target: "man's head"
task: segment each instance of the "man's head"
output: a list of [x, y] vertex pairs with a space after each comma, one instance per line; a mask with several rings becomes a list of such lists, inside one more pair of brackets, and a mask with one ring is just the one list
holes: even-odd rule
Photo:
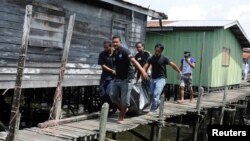
[[113, 46], [115, 49], [119, 49], [121, 46], [121, 40], [120, 36], [116, 35], [112, 37], [112, 40]]
[[189, 51], [185, 51], [184, 53], [184, 57], [187, 58], [188, 58], [192, 55], [191, 54]]
[[156, 56], [160, 56], [164, 49], [164, 46], [161, 44], [159, 43], [155, 45], [155, 54]]
[[109, 54], [112, 50], [112, 46], [111, 41], [104, 41], [103, 46], [105, 52], [109, 52]]
[[137, 42], [136, 44], [136, 48], [138, 52], [143, 52], [144, 50], [144, 44], [141, 42]]

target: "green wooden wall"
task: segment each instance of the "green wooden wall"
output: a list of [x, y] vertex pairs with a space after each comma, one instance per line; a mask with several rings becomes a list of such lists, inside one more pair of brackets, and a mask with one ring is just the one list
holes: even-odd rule
[[[216, 45], [217, 46], [213, 48], [213, 54], [212, 59], [213, 57], [212, 66], [212, 74], [211, 87], [215, 87], [224, 85], [226, 83], [229, 85], [240, 84], [241, 80], [242, 64], [242, 48], [241, 48], [239, 43], [235, 37], [231, 32], [230, 30], [225, 30], [221, 29], [215, 31], [215, 34], [217, 38], [215, 38]], [[222, 66], [222, 61], [223, 55], [222, 53], [223, 47], [231, 49], [230, 50], [230, 62], [228, 67]]]
[[[225, 83], [225, 74], [227, 68], [221, 65], [222, 61], [222, 50], [224, 46], [230, 48], [230, 54], [231, 52], [230, 61], [230, 65], [228, 68], [228, 76], [234, 75], [227, 80], [229, 85], [235, 84], [239, 84], [241, 80], [241, 68], [242, 60], [241, 58], [242, 54], [242, 50], [238, 42], [234, 36], [229, 30], [219, 29], [214, 30], [200, 31], [179, 31], [157, 32], [147, 32], [145, 45], [147, 50], [154, 53], [154, 47], [156, 43], [162, 43], [165, 47], [164, 54], [170, 58], [173, 62], [180, 66], [180, 61], [183, 56], [184, 51], [190, 51], [192, 55], [196, 60], [196, 66], [193, 72], [193, 85], [198, 87], [200, 83], [203, 87], [222, 87]], [[179, 84], [179, 80], [177, 78], [177, 74], [169, 65], [167, 68], [168, 72], [167, 73], [168, 77], [167, 79], [167, 83], [172, 84]], [[202, 61], [201, 63], [202, 46], [203, 46], [203, 54]], [[203, 44], [203, 35], [205, 31], [204, 42], [204, 47]], [[201, 76], [200, 73], [200, 68], [201, 70]], [[202, 67], [200, 66], [202, 62]]]

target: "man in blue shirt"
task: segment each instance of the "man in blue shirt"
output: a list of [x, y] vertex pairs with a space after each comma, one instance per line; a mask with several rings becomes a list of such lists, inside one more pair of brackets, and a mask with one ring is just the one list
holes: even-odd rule
[[184, 54], [184, 58], [181, 59], [181, 64], [180, 69], [182, 72], [181, 80], [180, 85], [179, 92], [180, 90], [180, 100], [178, 100], [178, 103], [182, 104], [184, 100], [184, 90], [185, 86], [187, 86], [189, 91], [190, 91], [190, 103], [193, 99], [193, 95], [192, 82], [192, 70], [195, 66], [196, 61], [195, 60], [192, 56], [191, 58], [191, 53], [187, 51], [185, 51]]

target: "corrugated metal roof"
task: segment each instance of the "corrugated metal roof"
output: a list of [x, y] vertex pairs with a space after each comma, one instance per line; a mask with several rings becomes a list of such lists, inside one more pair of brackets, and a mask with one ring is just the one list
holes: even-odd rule
[[147, 30], [152, 31], [166, 31], [173, 30], [177, 28], [219, 28], [230, 29], [239, 41], [241, 43], [242, 47], [250, 47], [250, 42], [248, 37], [247, 36], [247, 35], [237, 20], [177, 20], [179, 21], [163, 20], [162, 23], [162, 29], [160, 26], [160, 21], [156, 20], [158, 21], [148, 21], [147, 24]]
[[[163, 21], [162, 22], [162, 26], [165, 27], [223, 27], [234, 23], [238, 21], [230, 20], [183, 20], [177, 21], [165, 20]], [[147, 27], [160, 27], [159, 22], [160, 21], [148, 21], [147, 23]]]
[[140, 5], [135, 4], [127, 1], [121, 0], [100, 0], [100, 1], [111, 4], [121, 7], [132, 10], [139, 13], [144, 14], [148, 16], [153, 17], [159, 19], [168, 19], [168, 17], [165, 13], [161, 12], [158, 12], [154, 10], [144, 7]]

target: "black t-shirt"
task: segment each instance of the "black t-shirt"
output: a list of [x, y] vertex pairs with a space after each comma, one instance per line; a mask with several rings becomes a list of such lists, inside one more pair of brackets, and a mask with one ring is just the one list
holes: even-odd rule
[[[115, 61], [114, 55], [110, 55], [110, 54], [104, 51], [102, 51], [99, 55], [98, 61], [98, 65], [105, 65], [110, 68], [113, 69], [114, 67], [114, 59]], [[103, 70], [101, 75], [101, 79], [104, 80], [109, 80], [113, 79], [114, 76], [113, 75], [111, 72], [104, 70]]]
[[152, 77], [153, 79], [160, 78], [164, 77], [167, 78], [167, 74], [166, 65], [169, 65], [170, 61], [168, 58], [162, 55], [158, 56], [153, 55], [148, 61], [148, 63], [152, 65]]
[[[146, 64], [148, 59], [149, 59], [150, 55], [150, 53], [146, 51], [142, 51], [144, 52], [138, 52], [135, 56], [135, 58], [142, 67]], [[137, 79], [139, 79], [141, 73], [139, 73], [141, 72], [137, 70]]]
[[130, 57], [131, 58], [133, 57], [131, 53], [128, 49], [122, 47], [121, 46], [119, 50], [115, 52], [115, 64], [116, 74], [115, 78], [120, 79], [133, 79], [134, 77], [134, 71], [133, 66], [130, 61]]
[[142, 51], [144, 52], [138, 52], [135, 56], [135, 58], [139, 63], [142, 67], [146, 64], [148, 59], [149, 59], [150, 55], [150, 53], [146, 51]]

